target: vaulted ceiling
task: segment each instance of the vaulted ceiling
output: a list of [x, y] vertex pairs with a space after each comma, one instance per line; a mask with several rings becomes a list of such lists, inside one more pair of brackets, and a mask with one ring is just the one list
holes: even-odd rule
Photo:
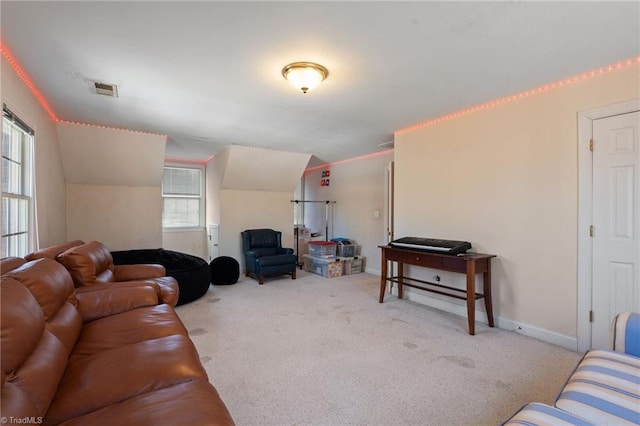
[[[389, 148], [395, 130], [484, 102], [523, 91], [640, 55], [640, 2], [246, 2], [242, 1], [150, 2], [15, 2], [3, 0], [0, 5], [2, 43], [21, 65], [61, 119], [168, 134], [167, 155], [203, 160], [232, 144], [314, 154], [312, 164], [341, 160]], [[282, 79], [281, 68], [294, 61], [316, 61], [329, 69], [329, 77], [315, 90], [303, 95]], [[93, 80], [118, 84], [119, 98], [96, 95], [92, 88]]]

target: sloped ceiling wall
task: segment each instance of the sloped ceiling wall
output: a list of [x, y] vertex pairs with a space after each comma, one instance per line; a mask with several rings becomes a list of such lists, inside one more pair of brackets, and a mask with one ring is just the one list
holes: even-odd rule
[[137, 186], [160, 186], [162, 181], [166, 139], [165, 135], [160, 135], [94, 126], [62, 122], [57, 122], [57, 130], [67, 183]]
[[298, 184], [306, 166], [310, 160], [311, 154], [305, 154], [232, 145], [221, 155], [227, 158], [221, 182], [221, 189], [279, 192], [293, 192]]
[[112, 250], [120, 250], [144, 248], [157, 248], [162, 246], [162, 199], [161, 188], [166, 140], [165, 136], [95, 126], [58, 122], [57, 130], [67, 184], [67, 193], [66, 197], [67, 239], [99, 240]]

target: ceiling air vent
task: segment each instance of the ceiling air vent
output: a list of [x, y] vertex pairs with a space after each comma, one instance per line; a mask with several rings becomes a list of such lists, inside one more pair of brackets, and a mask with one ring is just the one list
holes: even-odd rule
[[114, 84], [110, 84], [98, 82], [93, 82], [95, 89], [95, 90], [97, 94], [109, 96], [114, 97], [118, 97], [117, 88], [118, 87]]

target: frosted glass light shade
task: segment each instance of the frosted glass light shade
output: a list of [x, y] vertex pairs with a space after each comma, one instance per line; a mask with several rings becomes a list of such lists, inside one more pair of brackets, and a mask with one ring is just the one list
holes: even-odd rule
[[299, 89], [304, 93], [318, 86], [328, 75], [328, 70], [321, 65], [309, 62], [297, 62], [288, 65], [283, 68], [282, 73], [283, 77], [289, 81], [293, 86]]

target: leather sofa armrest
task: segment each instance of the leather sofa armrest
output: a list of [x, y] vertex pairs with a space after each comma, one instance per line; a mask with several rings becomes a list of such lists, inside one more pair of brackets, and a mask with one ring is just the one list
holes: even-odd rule
[[166, 276], [166, 268], [159, 264], [137, 264], [133, 265], [115, 265], [114, 270], [114, 277], [115, 281], [129, 281], [142, 280], [152, 278], [158, 278]]
[[138, 282], [97, 284], [76, 289], [76, 296], [78, 303], [77, 308], [84, 322], [88, 322], [100, 318], [124, 312], [141, 307], [154, 306], [159, 304], [159, 289], [157, 285], [150, 283]]

